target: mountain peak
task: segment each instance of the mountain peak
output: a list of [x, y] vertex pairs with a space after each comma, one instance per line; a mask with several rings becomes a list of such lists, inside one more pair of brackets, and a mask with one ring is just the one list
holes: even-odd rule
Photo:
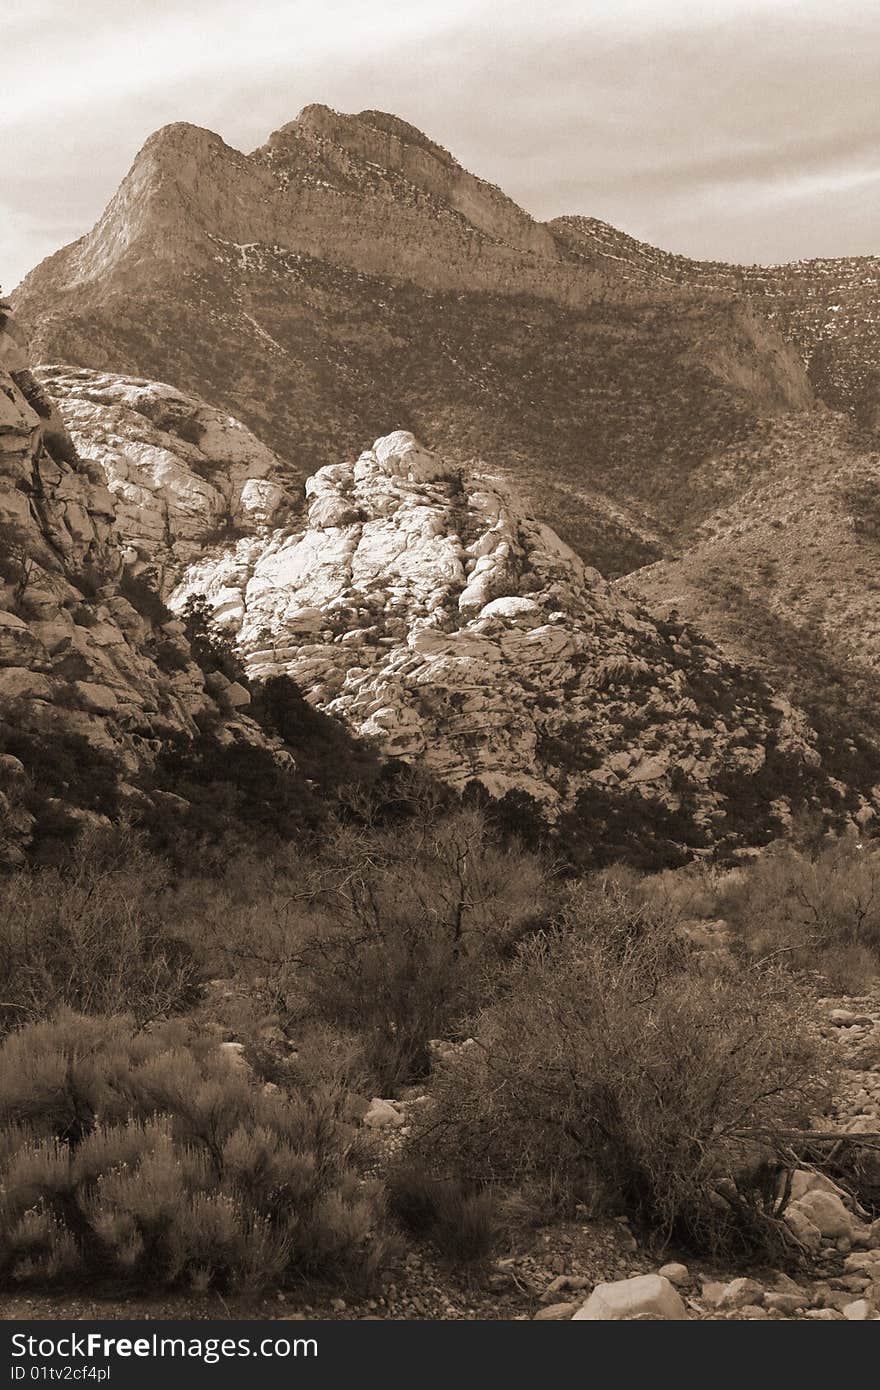
[[441, 164], [451, 168], [462, 168], [449, 152], [432, 140], [415, 126], [392, 113], [370, 109], [354, 114], [342, 113], [324, 104], [312, 103], [303, 107], [296, 118], [283, 126], [269, 137], [267, 145], [284, 144], [292, 137], [310, 136], [329, 141], [350, 149], [354, 154], [362, 154], [366, 145], [372, 145], [375, 152], [387, 154], [392, 142], [428, 153]]

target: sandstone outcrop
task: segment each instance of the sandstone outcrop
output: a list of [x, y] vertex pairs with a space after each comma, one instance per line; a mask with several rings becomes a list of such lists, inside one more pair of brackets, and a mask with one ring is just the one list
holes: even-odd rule
[[168, 592], [184, 568], [221, 536], [241, 530], [256, 532], [280, 522], [291, 503], [277, 479], [283, 470], [279, 458], [237, 420], [165, 384], [81, 369], [45, 365], [36, 371], [38, 381], [61, 408], [66, 428], [82, 459], [100, 466], [113, 498], [118, 528], [126, 540], [126, 565], [134, 574], [147, 574], [160, 592]]
[[[252, 679], [288, 673], [312, 701], [391, 753], [419, 761], [456, 788], [478, 778], [496, 796], [515, 789], [529, 793], [552, 815], [575, 804], [580, 793], [633, 796], [687, 812], [704, 828], [725, 814], [725, 798], [741, 787], [767, 786], [770, 771], [781, 766], [815, 781], [817, 795], [839, 797], [822, 774], [810, 727], [802, 714], [681, 625], [658, 622], [645, 610], [622, 599], [547, 527], [530, 516], [502, 478], [481, 471], [459, 472], [402, 430], [379, 440], [355, 462], [322, 467], [307, 483], [304, 524], [219, 548], [189, 569], [168, 601], [179, 610], [193, 595], [207, 595], [217, 624], [236, 642]], [[783, 793], [767, 812], [783, 823], [789, 812]]]

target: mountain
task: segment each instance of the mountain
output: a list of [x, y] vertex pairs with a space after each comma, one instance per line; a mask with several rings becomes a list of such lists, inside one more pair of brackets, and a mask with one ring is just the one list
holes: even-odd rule
[[583, 256], [592, 273], [598, 276], [604, 266], [634, 293], [695, 291], [745, 298], [801, 353], [816, 395], [834, 409], [852, 414], [859, 424], [876, 433], [880, 426], [880, 256], [811, 259], [773, 266], [743, 266], [691, 259], [666, 252], [641, 242], [594, 218], [564, 217], [547, 225], [571, 252]]
[[[59, 397], [74, 435], [97, 447], [87, 416], [99, 405], [149, 424], [119, 379], [164, 381], [248, 426], [265, 445], [263, 480], [286, 506], [307, 478], [398, 428], [407, 429], [456, 467], [480, 473], [482, 460], [589, 565], [610, 578], [626, 576], [624, 593], [682, 614], [822, 720], [843, 728], [856, 700], [859, 736], [873, 741], [877, 730], [874, 498], [873, 377], [877, 361], [876, 259], [806, 262], [764, 269], [695, 261], [656, 250], [590, 218], [564, 218], [542, 225], [410, 125], [380, 112], [346, 116], [313, 105], [248, 156], [195, 126], [177, 124], [152, 135], [93, 231], [42, 264], [20, 285], [14, 300], [44, 364], [42, 379]], [[132, 544], [166, 594], [179, 574], [143, 478], [136, 502], [151, 519]], [[226, 490], [194, 533], [174, 540], [181, 560], [219, 528], [239, 525]], [[111, 451], [101, 448], [102, 467], [115, 477]]]
[[347, 117], [313, 105], [249, 156], [231, 149], [218, 136], [189, 125], [170, 125], [150, 138], [93, 231], [46, 261], [21, 284], [13, 299], [40, 359], [168, 381], [240, 417], [281, 457], [288, 486], [392, 428], [406, 427], [462, 464], [481, 450], [516, 483], [534, 509], [604, 573], [620, 574], [661, 556], [718, 500], [711, 487], [713, 457], [775, 414], [812, 408], [813, 394], [798, 354], [744, 301], [702, 285], [632, 284], [616, 263], [588, 253], [564, 226], [538, 224], [497, 189], [468, 173], [447, 152], [397, 118], [373, 111]]

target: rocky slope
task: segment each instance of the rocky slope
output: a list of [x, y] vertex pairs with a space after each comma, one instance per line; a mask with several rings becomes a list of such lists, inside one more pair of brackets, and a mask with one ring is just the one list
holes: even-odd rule
[[543, 227], [411, 126], [376, 111], [350, 117], [312, 106], [251, 155], [240, 154], [209, 132], [185, 125], [168, 126], [149, 140], [93, 232], [36, 268], [14, 298], [42, 359], [170, 381], [239, 416], [273, 447], [298, 481], [366, 440], [403, 425], [460, 462], [483, 450], [514, 478], [532, 507], [605, 574], [621, 573], [666, 553], [683, 525], [693, 520], [690, 475], [769, 414], [811, 408], [812, 394], [797, 353], [728, 290], [633, 284], [554, 227]]
[[798, 692], [798, 701], [834, 709], [842, 724], [875, 726], [880, 683], [880, 589], [876, 580], [880, 539], [880, 456], [842, 418], [828, 414], [804, 421], [796, 417], [776, 421], [766, 429], [762, 450], [765, 468], [756, 475], [751, 449], [733, 448], [717, 457], [711, 488], [725, 503], [710, 512], [676, 555], [626, 577], [622, 587], [653, 605], [665, 604], [697, 624], [741, 660], [759, 665], [776, 685]]
[[[91, 650], [105, 629], [92, 621], [92, 598], [111, 599], [127, 614], [126, 586], [156, 587], [179, 609], [193, 596], [207, 595], [218, 626], [235, 639], [253, 681], [288, 673], [314, 704], [391, 753], [418, 760], [456, 788], [478, 778], [493, 793], [528, 791], [552, 818], [568, 814], [584, 825], [610, 807], [636, 835], [643, 819], [671, 842], [700, 850], [715, 842], [750, 843], [783, 829], [793, 811], [812, 809], [859, 817], [875, 799], [880, 772], [796, 708], [679, 621], [660, 620], [623, 597], [531, 514], [505, 478], [431, 455], [404, 431], [381, 439], [356, 462], [324, 466], [307, 483], [305, 504], [271, 480], [285, 472], [275, 456], [236, 421], [165, 385], [82, 369], [47, 367], [28, 379], [34, 399], [56, 394], [65, 423], [56, 416], [50, 434], [78, 478], [91, 477], [104, 517], [104, 559], [84, 586], [79, 552], [71, 560], [76, 600], [55, 584], [43, 597], [45, 620], [77, 632], [78, 664], [53, 662], [39, 645], [4, 675], [40, 714], [44, 700], [64, 707], [63, 722], [108, 749], [123, 746], [133, 767], [154, 738], [186, 730], [210, 701], [179, 628], [141, 617], [122, 654], [133, 665], [124, 680]], [[42, 633], [18, 595], [20, 644]], [[717, 487], [738, 486], [735, 460], [716, 476]], [[162, 700], [183, 690], [187, 698], [167, 716]], [[30, 566], [41, 537], [32, 532], [22, 554]]]
[[602, 270], [623, 282], [632, 294], [699, 292], [747, 298], [802, 354], [817, 394], [831, 407], [852, 413], [860, 424], [874, 431], [880, 427], [880, 260], [875, 256], [812, 259], [774, 266], [744, 266], [698, 261], [669, 253], [640, 242], [597, 219], [566, 216], [548, 225], [572, 253], [583, 255], [591, 273], [598, 276]]
[[[151, 550], [158, 517], [173, 531], [166, 562], [181, 562], [215, 519], [219, 498], [259, 525], [280, 494], [263, 483], [269, 453], [239, 426], [173, 391], [144, 383], [54, 375], [73, 423], [89, 420], [90, 459], [80, 457], [56, 407], [29, 369], [24, 337], [5, 306], [0, 306], [0, 751], [0, 841], [0, 859], [16, 861], [35, 827], [25, 786], [43, 759], [54, 763], [51, 781], [59, 783], [58, 814], [90, 818], [107, 803], [143, 804], [143, 795], [131, 784], [165, 739], [197, 734], [197, 718], [210, 713], [220, 739], [272, 743], [239, 709], [250, 701], [247, 691], [214, 682], [215, 699], [192, 655], [181, 624], [164, 611], [149, 586], [133, 577], [138, 543]], [[201, 448], [177, 436], [173, 454], [169, 447], [175, 429], [186, 433], [198, 425]], [[211, 475], [210, 487], [195, 472], [200, 462]], [[113, 490], [96, 457], [108, 464]], [[131, 530], [124, 541], [117, 523]]]

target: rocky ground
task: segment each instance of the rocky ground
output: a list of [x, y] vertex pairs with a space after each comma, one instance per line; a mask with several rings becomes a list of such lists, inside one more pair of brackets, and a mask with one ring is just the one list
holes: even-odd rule
[[[485, 1273], [469, 1282], [441, 1264], [427, 1248], [410, 1251], [387, 1277], [381, 1291], [364, 1299], [335, 1291], [275, 1294], [224, 1299], [215, 1294], [123, 1301], [113, 1297], [6, 1297], [0, 1300], [0, 1318], [92, 1319], [97, 1318], [202, 1319], [228, 1316], [259, 1319], [554, 1320], [880, 1320], [880, 1222], [821, 1174], [805, 1167], [794, 1174], [786, 1219], [806, 1248], [802, 1264], [787, 1271], [770, 1267], [738, 1268], [709, 1259], [693, 1259], [676, 1250], [655, 1251], [640, 1243], [626, 1221], [580, 1219], [539, 1229], [519, 1238]], [[864, 1133], [880, 1131], [880, 988], [861, 998], [820, 998], [816, 1026], [838, 1044], [842, 1067], [832, 1107], [818, 1122], [827, 1130]], [[377, 1155], [393, 1151], [412, 1101], [373, 1103], [364, 1121], [377, 1132]], [[880, 1152], [871, 1161], [880, 1172]]]

